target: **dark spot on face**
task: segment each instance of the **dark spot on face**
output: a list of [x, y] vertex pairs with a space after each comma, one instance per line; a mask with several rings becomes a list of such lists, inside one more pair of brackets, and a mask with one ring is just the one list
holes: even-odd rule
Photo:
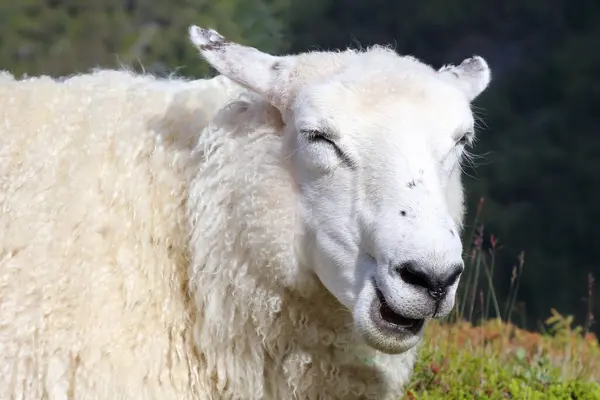
[[416, 184], [415, 180], [410, 180], [412, 181], [408, 182], [407, 187], [409, 188], [413, 188], [417, 185]]
[[22, 248], [13, 248], [11, 252], [10, 250], [8, 254], [12, 257], [14, 257], [16, 256], [21, 252]]
[[453, 237], [455, 236], [455, 232], [451, 229], [449, 231]]
[[276, 62], [272, 64], [271, 68], [273, 71], [277, 71], [281, 69], [283, 66], [281, 62]]
[[406, 211], [402, 210], [401, 212], [400, 210], [400, 215], [402, 216], [406, 216], [407, 215]]

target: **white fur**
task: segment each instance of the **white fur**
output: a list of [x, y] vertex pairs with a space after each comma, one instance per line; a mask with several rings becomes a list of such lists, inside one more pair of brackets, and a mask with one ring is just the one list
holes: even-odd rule
[[[369, 310], [376, 281], [391, 308], [407, 317], [428, 319], [449, 313], [457, 284], [436, 304], [424, 288], [404, 282], [393, 267], [410, 260], [429, 266], [431, 274], [444, 274], [462, 259], [458, 236], [464, 214], [459, 162], [464, 146], [455, 142], [474, 127], [468, 103], [488, 85], [490, 70], [455, 67], [451, 75], [378, 46], [363, 52], [311, 53], [278, 57], [230, 42], [214, 31], [190, 27], [190, 39], [222, 76], [205, 80], [157, 79], [121, 71], [101, 71], [57, 81], [45, 76], [17, 81], [7, 74], [0, 76], [0, 387], [0, 398], [53, 399], [395, 399], [410, 376], [421, 334], [378, 329]], [[329, 134], [331, 142], [309, 140], [310, 130]]]

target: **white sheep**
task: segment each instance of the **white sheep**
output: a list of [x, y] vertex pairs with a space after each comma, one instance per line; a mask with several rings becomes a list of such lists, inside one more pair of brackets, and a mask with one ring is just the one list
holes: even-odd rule
[[409, 378], [426, 321], [450, 313], [462, 267], [460, 234], [464, 215], [460, 162], [473, 137], [473, 118], [469, 104], [490, 82], [489, 66], [478, 56], [439, 70], [380, 46], [360, 51], [316, 52], [277, 57], [228, 41], [216, 32], [191, 26], [190, 37], [202, 56], [222, 75], [208, 80], [159, 79], [126, 71], [100, 70], [59, 80], [43, 77], [16, 80], [6, 73], [0, 78], [0, 399], [388, 399], [396, 398]]

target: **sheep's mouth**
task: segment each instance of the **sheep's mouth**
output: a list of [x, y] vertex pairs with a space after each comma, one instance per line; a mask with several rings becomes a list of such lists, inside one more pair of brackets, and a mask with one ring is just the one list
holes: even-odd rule
[[383, 294], [375, 284], [376, 295], [372, 304], [371, 313], [373, 320], [379, 327], [387, 330], [402, 331], [407, 331], [415, 335], [416, 335], [420, 332], [424, 325], [425, 319], [418, 319], [408, 318], [401, 315], [392, 310], [388, 305]]

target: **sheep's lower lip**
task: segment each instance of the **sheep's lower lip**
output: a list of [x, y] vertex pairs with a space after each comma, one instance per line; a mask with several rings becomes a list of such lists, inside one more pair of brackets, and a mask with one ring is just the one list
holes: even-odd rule
[[394, 333], [409, 333], [416, 335], [420, 332], [424, 325], [425, 321], [424, 319], [414, 319], [405, 317], [393, 311], [387, 304], [384, 295], [373, 281], [376, 295], [374, 298], [371, 307], [371, 317], [374, 323], [381, 329], [393, 332]]

